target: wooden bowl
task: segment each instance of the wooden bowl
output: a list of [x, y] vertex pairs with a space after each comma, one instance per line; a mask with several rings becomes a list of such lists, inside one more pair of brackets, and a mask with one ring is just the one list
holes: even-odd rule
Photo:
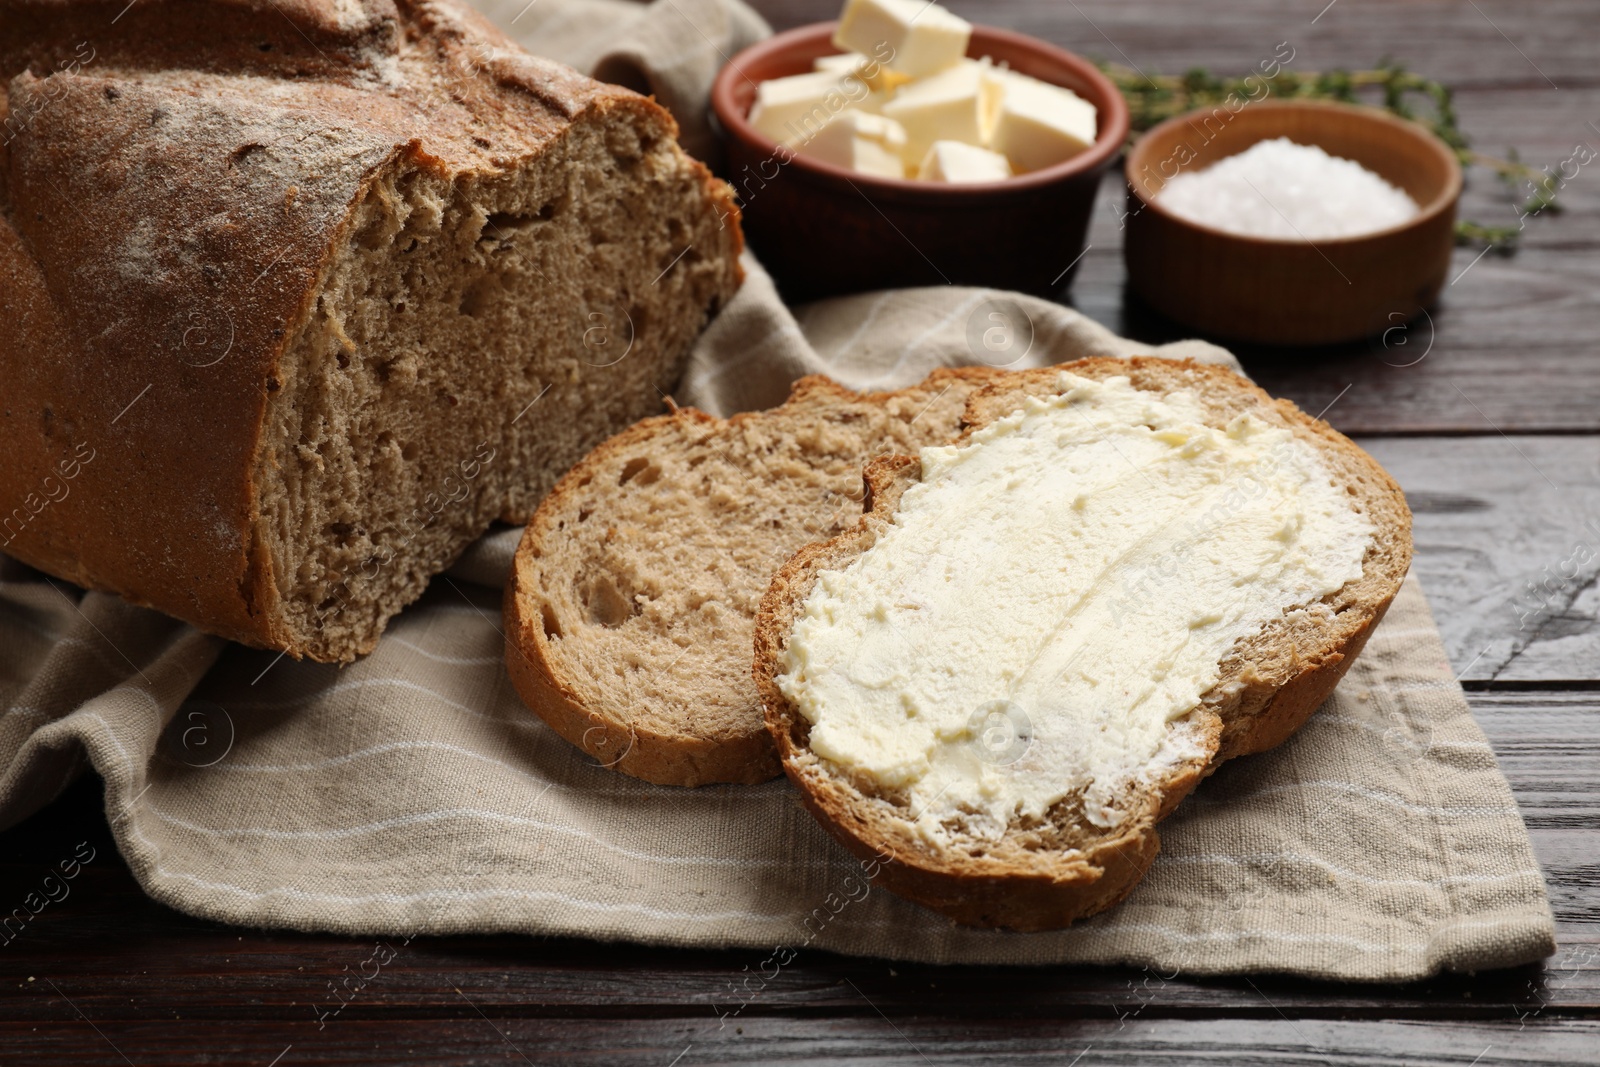
[[[1128, 153], [1125, 170], [1129, 188], [1124, 249], [1130, 287], [1148, 304], [1181, 324], [1218, 337], [1265, 344], [1312, 345], [1355, 340], [1407, 321], [1435, 300], [1447, 274], [1454, 245], [1454, 219], [1463, 177], [1453, 150], [1424, 128], [1379, 109], [1320, 101], [1262, 101], [1230, 114], [1223, 108], [1197, 111], [1166, 121], [1143, 135]], [[1264, 140], [1282, 136], [1357, 162], [1407, 192], [1419, 206], [1419, 214], [1402, 225], [1360, 236], [1310, 241], [1242, 236], [1183, 219], [1162, 208], [1157, 193], [1175, 173], [1196, 171]]]
[[712, 89], [713, 114], [725, 140], [728, 179], [740, 197], [747, 239], [789, 300], [912, 285], [969, 284], [1052, 295], [1070, 284], [1101, 178], [1124, 143], [1128, 130], [1128, 108], [1118, 89], [1088, 61], [1042, 41], [1004, 30], [974, 26], [968, 52], [972, 57], [990, 56], [1018, 71], [1071, 89], [1098, 108], [1097, 142], [1080, 154], [1053, 166], [994, 183], [948, 184], [867, 176], [796, 154], [757, 132], [747, 119], [759, 81], [810, 71], [815, 58], [840, 51], [831, 44], [835, 22], [808, 25], [775, 36], [742, 51], [718, 74]]

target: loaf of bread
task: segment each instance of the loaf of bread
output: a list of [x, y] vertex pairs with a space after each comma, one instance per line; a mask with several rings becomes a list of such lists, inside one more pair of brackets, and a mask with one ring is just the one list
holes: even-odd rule
[[704, 321], [738, 288], [741, 239], [731, 192], [678, 147], [673, 119], [652, 101], [526, 54], [457, 0], [142, 0], [0, 0], [0, 415], [0, 550], [59, 577], [157, 608], [233, 640], [324, 661], [348, 661], [373, 647], [386, 622], [494, 520], [525, 521], [556, 478], [598, 441], [660, 407]]
[[714, 782], [760, 782], [781, 773], [749, 671], [755, 611], [772, 574], [797, 548], [853, 525], [861, 515], [861, 467], [876, 454], [893, 454], [954, 438], [968, 394], [1000, 373], [986, 368], [937, 370], [919, 385], [893, 392], [856, 394], [822, 377], [801, 378], [781, 407], [720, 420], [689, 408], [641, 422], [600, 445], [568, 473], [539, 507], [519, 546], [505, 602], [507, 668], [523, 700], [566, 738], [612, 769], [660, 784], [691, 786]]
[[755, 679], [784, 769], [813, 815], [856, 856], [879, 858], [883, 886], [963, 923], [1026, 930], [1056, 928], [1115, 904], [1142, 878], [1160, 847], [1155, 825], [1224, 760], [1273, 747], [1289, 737], [1331, 693], [1397, 592], [1411, 560], [1410, 515], [1400, 489], [1364, 451], [1331, 429], [1222, 368], [1139, 357], [1130, 361], [1096, 359], [1008, 375], [971, 396], [961, 445], [876, 460], [867, 468], [868, 512], [857, 526], [801, 550], [774, 576], [755, 626]]

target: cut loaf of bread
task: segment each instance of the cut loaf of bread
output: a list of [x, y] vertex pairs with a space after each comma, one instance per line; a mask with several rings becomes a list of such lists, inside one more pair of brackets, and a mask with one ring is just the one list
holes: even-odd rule
[[678, 147], [673, 119], [651, 100], [526, 53], [457, 0], [300, 0], [294, 3], [0, 3], [0, 315], [0, 549], [52, 574], [166, 611], [215, 634], [317, 660], [348, 661], [373, 647], [386, 622], [497, 518], [524, 521], [558, 476], [599, 440], [660, 408], [706, 318], [738, 288], [741, 239], [730, 190]]
[[858, 395], [822, 377], [801, 378], [782, 407], [719, 419], [686, 407], [641, 422], [601, 444], [569, 472], [542, 503], [521, 539], [505, 601], [508, 670], [523, 700], [567, 739], [612, 769], [659, 784], [755, 783], [781, 773], [749, 671], [755, 611], [774, 571], [800, 547], [853, 525], [862, 511], [862, 466], [875, 455], [898, 453], [954, 439], [968, 394], [999, 372], [970, 368], [936, 371], [916, 387]]
[[[843, 571], [892, 528], [901, 496], [921, 478], [921, 461], [911, 456], [879, 458], [867, 468], [868, 510], [861, 522], [835, 537], [803, 548], [776, 574], [763, 600], [755, 629], [755, 679], [785, 771], [813, 815], [856, 856], [881, 859], [879, 881], [888, 889], [963, 923], [1023, 930], [1055, 929], [1116, 904], [1141, 880], [1160, 847], [1155, 826], [1206, 776], [1231, 757], [1263, 751], [1287, 739], [1331, 693], [1396, 595], [1411, 559], [1410, 515], [1399, 487], [1365, 452], [1326, 425], [1222, 368], [1150, 358], [1127, 361], [1099, 359], [1011, 374], [973, 395], [967, 406], [968, 435], [1023, 408], [1029, 397], [1055, 396], [1062, 369], [1095, 380], [1127, 375], [1136, 389], [1162, 395], [1186, 389], [1199, 399], [1207, 425], [1219, 428], [1246, 412], [1312, 446], [1334, 479], [1377, 531], [1361, 559], [1361, 574], [1308, 610], [1285, 611], [1220, 659], [1220, 680], [1193, 710], [1163, 727], [1182, 755], [1131, 781], [1116, 803], [1123, 816], [1107, 825], [1088, 816], [1081, 789], [1053, 803], [1042, 820], [1010, 819], [999, 838], [952, 832], [931, 837], [914, 826], [905, 793], [823, 759], [809, 747], [811, 724], [778, 685], [793, 629], [822, 574]], [[937, 670], [940, 649], [926, 649], [925, 660]]]

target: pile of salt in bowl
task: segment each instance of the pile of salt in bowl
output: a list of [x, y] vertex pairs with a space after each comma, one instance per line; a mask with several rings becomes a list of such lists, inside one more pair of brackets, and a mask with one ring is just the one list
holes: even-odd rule
[[1366, 235], [1406, 222], [1418, 213], [1418, 205], [1403, 191], [1356, 162], [1281, 137], [1261, 142], [1200, 171], [1181, 173], [1170, 179], [1156, 197], [1162, 208], [1192, 222], [1244, 236], [1311, 241]]

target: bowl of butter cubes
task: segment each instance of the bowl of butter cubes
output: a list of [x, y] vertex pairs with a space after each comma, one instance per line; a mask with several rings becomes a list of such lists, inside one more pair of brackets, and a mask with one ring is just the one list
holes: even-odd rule
[[1007, 288], [1053, 297], [1066, 289], [1081, 258], [1088, 222], [1103, 177], [1125, 144], [1130, 116], [1122, 94], [1091, 62], [1036, 38], [970, 23], [926, 0], [847, 0], [839, 21], [805, 26], [774, 36], [739, 53], [720, 71], [712, 90], [712, 111], [726, 150], [725, 175], [739, 198], [748, 240], [789, 301], [903, 286], [952, 284]]

